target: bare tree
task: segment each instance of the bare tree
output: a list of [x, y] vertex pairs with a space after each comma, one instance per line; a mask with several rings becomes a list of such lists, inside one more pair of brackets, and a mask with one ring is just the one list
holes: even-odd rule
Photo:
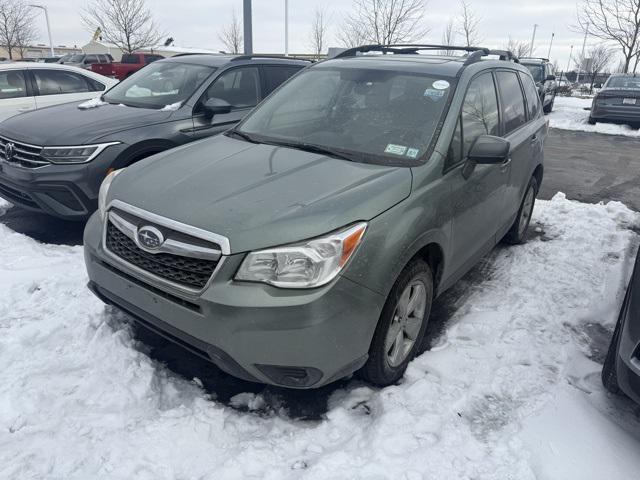
[[396, 43], [411, 42], [424, 36], [429, 31], [422, 25], [426, 4], [426, 0], [353, 0], [354, 6], [354, 11], [346, 16], [338, 36], [342, 43], [349, 46], [355, 43], [371, 43], [381, 45], [388, 45]]
[[316, 57], [320, 58], [325, 48], [328, 25], [327, 24], [327, 15], [325, 10], [319, 7], [316, 7], [313, 20], [311, 26], [311, 37], [310, 41], [312, 50]]
[[243, 47], [243, 27], [235, 11], [233, 9], [231, 22], [226, 26], [218, 36], [219, 40], [224, 44], [225, 50], [235, 54], [240, 53]]
[[512, 52], [517, 58], [525, 57], [529, 55], [530, 46], [527, 42], [515, 40], [513, 37], [509, 36], [507, 44], [505, 45], [505, 49]]
[[160, 42], [164, 35], [160, 33], [150, 11], [146, 5], [145, 0], [92, 0], [81, 14], [82, 21], [91, 32], [99, 28], [102, 34], [103, 39], [115, 45], [127, 54], [143, 48], [154, 46]]
[[[445, 25], [441, 41], [442, 45], [450, 46], [455, 44], [455, 40], [456, 32], [454, 26], [454, 21], [451, 17], [446, 25]], [[442, 50], [441, 53], [442, 55], [451, 56], [456, 54], [456, 50]]]
[[624, 59], [624, 73], [628, 72], [632, 62], [640, 51], [640, 0], [583, 0], [577, 15], [578, 24], [577, 28], [595, 38], [616, 43], [620, 46]]
[[611, 47], [603, 44], [599, 44], [589, 48], [585, 53], [578, 55], [575, 61], [576, 67], [580, 70], [588, 74], [590, 78], [590, 92], [592, 92], [596, 77], [600, 73], [605, 72], [615, 58], [615, 52]]
[[13, 55], [16, 50], [22, 55], [29, 43], [33, 41], [36, 35], [33, 10], [21, 0], [0, 0], [0, 42], [6, 49], [10, 59], [13, 59]]
[[484, 40], [480, 35], [479, 26], [482, 18], [475, 13], [468, 2], [465, 0], [461, 0], [460, 4], [461, 6], [461, 11], [459, 16], [457, 32], [462, 35], [466, 43], [466, 46], [475, 46]]

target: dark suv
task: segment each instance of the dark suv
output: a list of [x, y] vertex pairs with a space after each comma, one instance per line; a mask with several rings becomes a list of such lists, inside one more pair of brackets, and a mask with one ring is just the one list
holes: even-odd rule
[[101, 188], [99, 211], [90, 218], [84, 233], [85, 258], [92, 290], [101, 298], [130, 314], [135, 320], [198, 353], [231, 374], [250, 380], [297, 388], [317, 387], [359, 370], [370, 382], [385, 386], [398, 380], [421, 345], [434, 297], [444, 292], [502, 239], [512, 244], [524, 241], [543, 173], [543, 143], [548, 130], [532, 75], [508, 53], [460, 46], [466, 57], [426, 55], [418, 52], [453, 48], [415, 45], [350, 49], [329, 60], [311, 66], [287, 82], [228, 133], [164, 153], [108, 175]]
[[547, 114], [551, 112], [553, 108], [558, 89], [558, 85], [553, 65], [545, 58], [528, 58], [521, 58], [520, 62], [529, 69], [538, 89], [543, 106], [544, 113]]
[[186, 55], [154, 62], [113, 87], [100, 97], [90, 101], [69, 103], [15, 116], [0, 124], [0, 195], [16, 205], [68, 219], [85, 219], [96, 209], [99, 186], [109, 171], [130, 165], [141, 159], [182, 144], [223, 132], [231, 127], [280, 84], [310, 63], [302, 60], [253, 56], [203, 55]]

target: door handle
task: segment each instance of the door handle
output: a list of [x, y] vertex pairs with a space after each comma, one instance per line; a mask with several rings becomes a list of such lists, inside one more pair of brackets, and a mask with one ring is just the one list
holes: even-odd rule
[[34, 109], [32, 108], [34, 107], [22, 107], [17, 110], [20, 112], [26, 112]]
[[502, 173], [506, 172], [508, 169], [508, 168], [512, 161], [512, 159], [513, 158], [509, 157], [501, 164], [500, 165], [500, 169]]
[[534, 142], [538, 140], [538, 136], [539, 135], [535, 134], [531, 137], [531, 142]]

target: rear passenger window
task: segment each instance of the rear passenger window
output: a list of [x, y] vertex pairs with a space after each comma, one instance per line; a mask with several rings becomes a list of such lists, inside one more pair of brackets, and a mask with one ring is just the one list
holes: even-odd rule
[[269, 94], [284, 82], [300, 70], [302, 67], [282, 66], [267, 66], [266, 64], [263, 68], [265, 79], [265, 83], [266, 87], [265, 96]]
[[516, 72], [508, 71], [500, 71], [496, 73], [500, 93], [500, 97], [502, 105], [502, 112], [504, 120], [505, 136], [527, 122], [526, 118], [524, 98]]
[[536, 88], [532, 78], [528, 75], [521, 73], [519, 74], [523, 85], [527, 102], [527, 106], [529, 117], [529, 119], [534, 119], [538, 117], [541, 110], [540, 99], [537, 88]]
[[240, 109], [254, 106], [258, 103], [259, 91], [259, 85], [257, 68], [253, 67], [243, 67], [232, 69], [221, 74], [207, 90], [202, 100], [202, 104], [211, 98], [218, 98], [226, 101], [235, 109]]
[[0, 73], [0, 99], [5, 99], [25, 97], [26, 95], [26, 83], [24, 73], [18, 70], [6, 70]]
[[89, 92], [94, 90], [81, 75], [72, 72], [53, 70], [47, 70], [33, 69], [32, 71], [35, 78], [38, 89], [40, 95], [48, 95]]

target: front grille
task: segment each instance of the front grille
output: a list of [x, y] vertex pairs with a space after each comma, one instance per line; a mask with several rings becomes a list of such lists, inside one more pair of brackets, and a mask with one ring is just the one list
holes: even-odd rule
[[[42, 147], [33, 146], [17, 142], [4, 137], [0, 137], [0, 160], [1, 160], [27, 168], [35, 168], [50, 164], [51, 163], [43, 159], [40, 154], [42, 150]], [[12, 149], [13, 153], [8, 159], [7, 154], [11, 147], [8, 150], [7, 145], [13, 145]]]
[[108, 250], [126, 262], [160, 278], [191, 288], [200, 289], [204, 288], [216, 267], [219, 261], [200, 259], [165, 253], [152, 254], [140, 249], [135, 242], [108, 221], [106, 233], [106, 246]]

